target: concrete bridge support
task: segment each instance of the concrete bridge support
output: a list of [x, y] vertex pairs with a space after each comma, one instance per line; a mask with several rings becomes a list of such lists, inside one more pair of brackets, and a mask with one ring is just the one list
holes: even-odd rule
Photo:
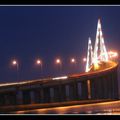
[[17, 90], [16, 93], [16, 102], [18, 105], [23, 104], [23, 94], [21, 90]]
[[18, 105], [43, 103], [60, 102], [83, 100], [96, 99], [94, 100], [101, 99], [119, 99], [118, 92], [118, 86], [117, 71], [117, 67], [115, 68], [105, 72], [98, 74], [90, 74], [82, 76], [72, 77], [68, 77], [68, 79], [56, 81], [50, 81], [50, 80], [43, 82], [40, 81], [36, 83], [32, 84], [33, 83], [30, 84], [14, 86], [0, 87], [0, 106]]

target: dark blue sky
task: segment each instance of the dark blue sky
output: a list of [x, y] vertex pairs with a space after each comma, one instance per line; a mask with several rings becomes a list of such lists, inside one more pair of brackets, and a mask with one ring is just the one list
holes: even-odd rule
[[[108, 50], [113, 49], [119, 50], [120, 28], [120, 7], [112, 6], [113, 7], [107, 6], [108, 7], [92, 6], [87, 7], [83, 6], [71, 6], [67, 7], [63, 6], [48, 6], [6, 6], [7, 7], [0, 6], [0, 82], [7, 82], [16, 81], [17, 75], [16, 69], [10, 64], [11, 59], [14, 58], [18, 59], [20, 64], [19, 69], [19, 79], [22, 80], [33, 79], [37, 79], [41, 77], [56, 76], [82, 72], [84, 71], [85, 63], [82, 62], [82, 58], [86, 55], [87, 51], [87, 47], [88, 37], [90, 36], [94, 45], [95, 38], [98, 18], [101, 18], [102, 28], [105, 40], [106, 45]], [[55, 58], [60, 56], [63, 62], [62, 67], [62, 73], [59, 69], [54, 63]], [[43, 68], [42, 73], [39, 67], [35, 66], [34, 61], [39, 56], [43, 61]], [[75, 57], [77, 61], [76, 66], [71, 66], [69, 60], [71, 57]]]

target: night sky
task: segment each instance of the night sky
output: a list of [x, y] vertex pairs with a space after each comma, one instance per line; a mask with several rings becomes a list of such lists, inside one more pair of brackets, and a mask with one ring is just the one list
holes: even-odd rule
[[[107, 50], [113, 49], [119, 51], [120, 47], [119, 43], [120, 37], [120, 6], [116, 7], [116, 6], [112, 7], [108, 6], [107, 7], [101, 6], [69, 6], [70, 7], [64, 6], [21, 6], [0, 6], [0, 82], [11, 82], [16, 81], [29, 80], [42, 78], [47, 77], [53, 77], [75, 73], [84, 72], [85, 67], [85, 63], [82, 62], [83, 57], [86, 57], [87, 51], [87, 47], [88, 37], [91, 37], [94, 46], [98, 18], [102, 19], [101, 20], [103, 33]], [[15, 58], [19, 63], [19, 70], [17, 74], [16, 67], [11, 65], [11, 60]], [[42, 72], [39, 66], [35, 65], [35, 59], [40, 58], [43, 62]], [[60, 69], [58, 65], [55, 64], [55, 58], [60, 57], [62, 61], [62, 68]], [[70, 65], [70, 59], [72, 57], [76, 58], [76, 65]]]

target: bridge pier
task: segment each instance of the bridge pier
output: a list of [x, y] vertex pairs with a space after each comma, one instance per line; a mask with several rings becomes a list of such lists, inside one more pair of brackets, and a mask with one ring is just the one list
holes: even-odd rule
[[87, 80], [87, 84], [88, 94], [88, 99], [91, 99], [91, 80]]
[[111, 78], [111, 74], [106, 76], [107, 81], [106, 82], [106, 86], [108, 90], [107, 91], [107, 96], [109, 99], [113, 99], [113, 93], [114, 95], [113, 87], [114, 85], [112, 81], [114, 80]]
[[21, 90], [17, 90], [16, 93], [16, 103], [19, 105], [23, 103], [23, 95]]
[[81, 82], [78, 82], [77, 85], [78, 98], [79, 101], [82, 97], [82, 91]]
[[11, 91], [4, 94], [5, 105], [16, 105], [16, 95], [15, 91]]
[[103, 94], [101, 89], [103, 88], [101, 79], [102, 79], [100, 76], [99, 78], [95, 80], [96, 86], [96, 94], [95, 92], [96, 96], [96, 99], [102, 99], [102, 94]]
[[44, 103], [44, 91], [42, 85], [40, 88], [40, 103]]
[[23, 104], [30, 104], [31, 103], [31, 99], [30, 90], [24, 90], [22, 91], [23, 95]]
[[104, 84], [102, 78], [101, 77], [99, 78], [93, 78], [90, 80], [90, 84], [91, 88], [90, 87], [91, 93], [91, 99], [100, 99], [104, 98], [104, 95], [102, 94], [106, 94], [104, 87]]
[[87, 80], [81, 82], [82, 84], [81, 85], [82, 95], [81, 96], [82, 100], [84, 100], [88, 99], [88, 91]]
[[108, 82], [110, 81], [107, 81], [107, 77], [104, 77], [103, 80], [104, 94], [103, 92], [104, 96], [104, 99], [107, 99], [108, 93]]
[[30, 93], [30, 100], [31, 102], [29, 103], [34, 104], [35, 102], [35, 97], [34, 90], [31, 90]]
[[71, 85], [67, 84], [65, 86], [65, 93], [66, 101], [69, 101], [70, 90], [70, 86]]
[[112, 71], [111, 78], [112, 76], [111, 80], [112, 78], [113, 90], [113, 99], [119, 99], [118, 86], [118, 81], [117, 72], [117, 68], [113, 73]]
[[0, 93], [0, 106], [4, 106], [5, 104], [5, 97], [4, 93]]
[[7, 95], [4, 95], [5, 100], [5, 104], [6, 106], [10, 104], [9, 103], [10, 97], [9, 100]]
[[100, 87], [101, 93], [101, 99], [105, 99], [107, 91], [106, 90], [106, 86], [105, 82], [106, 84], [106, 79], [103, 77], [101, 77], [101, 89]]
[[54, 95], [53, 100], [53, 102], [60, 102], [61, 100], [61, 94], [62, 94], [60, 90], [60, 85], [56, 86], [53, 86]]
[[41, 98], [40, 93], [40, 89], [38, 88], [34, 90], [34, 102], [36, 103], [40, 103], [41, 101], [40, 102]]
[[65, 85], [63, 84], [61, 84], [60, 88], [61, 96], [61, 100], [62, 102], [66, 101], [66, 92]]
[[54, 93], [54, 88], [52, 86], [50, 89], [50, 102], [54, 102], [54, 96], [55, 98]]
[[90, 81], [91, 85], [91, 99], [95, 99], [95, 94], [96, 88], [95, 83], [95, 79], [91, 79], [91, 83]]
[[72, 82], [69, 86], [69, 100], [73, 101], [71, 100], [77, 100], [78, 98], [77, 93], [78, 95], [77, 87], [77, 83], [76, 82]]
[[44, 87], [43, 90], [43, 94], [44, 98], [43, 96], [44, 101], [42, 102], [46, 103], [49, 103], [50, 101], [50, 88], [48, 87]]

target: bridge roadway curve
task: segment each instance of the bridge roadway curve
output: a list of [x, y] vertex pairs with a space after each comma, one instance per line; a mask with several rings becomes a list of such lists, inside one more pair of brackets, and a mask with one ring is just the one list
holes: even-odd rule
[[[17, 114], [22, 113], [27, 113], [34, 112], [40, 114], [44, 114], [55, 113], [59, 114], [72, 113], [81, 113], [87, 111], [88, 113], [92, 111], [99, 110], [103, 110], [102, 111], [106, 110], [105, 107], [106, 105], [108, 111], [109, 106], [113, 105], [116, 106], [119, 104], [119, 101], [115, 101], [119, 99], [118, 93], [118, 89], [117, 72], [118, 63], [110, 61], [107, 63], [102, 63], [99, 70], [81, 74], [68, 75], [67, 77], [53, 78], [46, 78], [48, 79], [25, 81], [16, 83], [12, 83], [0, 84], [0, 113], [13, 113]], [[40, 97], [35, 93], [39, 92], [40, 93]], [[51, 95], [51, 87], [53, 92]], [[21, 94], [18, 93], [21, 92]], [[21, 97], [22, 94], [22, 99]]]

